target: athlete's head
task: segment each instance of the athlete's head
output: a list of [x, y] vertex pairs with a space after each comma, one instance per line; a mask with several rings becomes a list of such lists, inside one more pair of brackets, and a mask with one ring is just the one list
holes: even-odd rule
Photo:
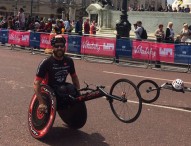
[[53, 37], [51, 41], [51, 45], [53, 48], [53, 53], [55, 57], [59, 58], [63, 57], [63, 56], [65, 52], [65, 46], [66, 42], [65, 38], [61, 35], [57, 35]]

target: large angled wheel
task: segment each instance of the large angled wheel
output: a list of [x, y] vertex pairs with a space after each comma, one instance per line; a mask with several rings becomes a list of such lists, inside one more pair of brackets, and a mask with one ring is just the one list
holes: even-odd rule
[[109, 98], [110, 106], [112, 111], [117, 118], [121, 121], [125, 123], [131, 123], [135, 121], [140, 115], [142, 108], [142, 102], [141, 97], [139, 91], [134, 83], [127, 79], [120, 79], [116, 81], [115, 81], [112, 86], [110, 90], [110, 95], [114, 96], [116, 98]]
[[66, 123], [68, 127], [74, 129], [78, 129], [82, 128], [85, 124], [87, 120], [87, 111], [86, 107], [85, 102], [79, 102], [81, 103], [77, 103], [69, 104], [66, 108], [62, 110], [58, 110], [58, 113], [62, 120]]
[[141, 97], [143, 101], [143, 102], [147, 103], [151, 103], [156, 101], [159, 97], [160, 93], [160, 89], [158, 85], [156, 84], [157, 83], [151, 80], [142, 80], [142, 81], [138, 83], [137, 88], [138, 88], [140, 93], [141, 93]]
[[53, 92], [52, 91], [48, 86], [42, 85], [41, 88], [41, 92], [42, 96], [45, 101], [48, 108], [46, 113], [43, 113], [39, 111], [39, 103], [36, 95], [34, 94], [30, 103], [28, 113], [28, 125], [30, 133], [34, 138], [39, 139], [43, 138], [44, 137], [48, 134], [49, 130], [51, 129], [55, 119], [56, 111], [56, 99]]

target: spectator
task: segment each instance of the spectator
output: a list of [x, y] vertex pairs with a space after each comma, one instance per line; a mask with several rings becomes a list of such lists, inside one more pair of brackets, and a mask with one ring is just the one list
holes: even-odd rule
[[187, 6], [184, 10], [185, 13], [189, 13], [190, 12], [190, 8], [188, 4]]
[[155, 32], [156, 40], [158, 42], [163, 42], [165, 35], [163, 28], [163, 24], [159, 24], [158, 28]]
[[70, 21], [67, 19], [65, 22], [64, 20], [65, 32], [71, 32], [71, 28]]
[[176, 8], [176, 6], [173, 11], [174, 12], [178, 12]]
[[19, 27], [20, 30], [25, 30], [25, 16], [23, 8], [20, 8], [18, 13]]
[[186, 22], [183, 26], [183, 30], [182, 28], [180, 35], [181, 35], [181, 42], [185, 42], [189, 40], [190, 40], [191, 31], [188, 29], [188, 25]]
[[172, 6], [169, 4], [167, 7], [167, 11], [169, 12], [173, 12]]
[[5, 28], [5, 30], [8, 26], [8, 23], [6, 17], [4, 17], [2, 21], [0, 23], [0, 28]]
[[12, 17], [9, 17], [8, 22], [8, 27], [6, 28], [10, 29], [14, 29], [14, 25], [13, 22]]
[[163, 11], [163, 8], [161, 4], [158, 9], [159, 12]]
[[63, 20], [62, 19], [58, 19], [60, 20], [57, 20], [57, 22], [54, 28], [55, 30], [56, 35], [57, 34], [61, 34], [62, 32], [63, 27], [64, 28]]
[[142, 6], [141, 4], [140, 11], [145, 11], [143, 4]]
[[90, 25], [88, 17], [84, 23], [84, 34], [89, 34], [90, 32]]
[[52, 19], [50, 18], [49, 17], [48, 22], [45, 26], [45, 32], [50, 33], [52, 30]]
[[167, 26], [166, 31], [165, 41], [168, 43], [173, 43], [174, 41], [174, 34], [175, 36], [173, 28], [171, 27], [173, 27], [173, 23], [171, 22], [169, 22]]
[[78, 18], [80, 19], [76, 22], [75, 29], [75, 33], [79, 33], [77, 34], [82, 35], [82, 25], [83, 21], [82, 23], [82, 18]]
[[97, 30], [95, 21], [93, 21], [90, 27], [90, 34], [94, 34], [95, 35]]
[[45, 30], [45, 23], [42, 19], [40, 22], [40, 26], [38, 32], [44, 32]]
[[35, 29], [35, 18], [33, 17], [32, 16], [31, 21], [28, 27], [30, 29], [28, 30], [34, 31]]
[[35, 22], [34, 25], [34, 30], [35, 32], [39, 32], [40, 24], [39, 22]]
[[142, 22], [141, 21], [137, 21], [136, 25], [135, 23], [134, 26], [135, 31], [134, 29], [135, 37], [136, 39], [141, 40], [141, 35], [143, 31], [142, 24]]
[[181, 42], [181, 36], [179, 35], [177, 35], [175, 40], [174, 43], [176, 44], [180, 44]]

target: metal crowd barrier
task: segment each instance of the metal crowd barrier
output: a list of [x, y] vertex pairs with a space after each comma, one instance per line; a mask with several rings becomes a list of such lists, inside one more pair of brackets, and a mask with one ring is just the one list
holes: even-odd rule
[[[117, 39], [109, 37], [103, 37], [94, 35], [86, 36], [82, 36], [70, 33], [72, 34], [67, 34], [67, 50], [66, 54], [74, 59], [79, 59], [90, 62], [105, 63], [115, 64], [121, 66], [149, 68], [162, 71], [170, 71], [190, 73], [191, 69], [191, 46], [189, 43], [185, 44], [169, 44], [153, 42], [152, 40], [147, 40], [139, 41], [128, 38]], [[22, 46], [17, 45], [19, 44], [8, 43], [8, 30], [0, 30], [0, 42], [5, 46], [11, 47], [12, 50], [24, 50], [29, 52], [33, 54], [40, 53], [44, 53], [51, 54], [51, 48], [50, 52], [46, 52], [46, 48], [40, 48], [40, 34], [36, 34], [31, 32], [30, 37], [31, 44]], [[158, 56], [156, 55], [161, 53], [164, 57]], [[156, 61], [160, 59], [162, 61]], [[169, 53], [169, 58], [167, 57]], [[161, 51], [160, 53], [157, 51]]]

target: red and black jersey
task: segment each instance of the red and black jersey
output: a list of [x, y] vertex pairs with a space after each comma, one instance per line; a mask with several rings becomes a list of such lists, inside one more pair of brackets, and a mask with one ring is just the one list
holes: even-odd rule
[[43, 78], [43, 83], [47, 84], [51, 87], [55, 87], [57, 86], [64, 85], [68, 74], [72, 75], [70, 76], [76, 75], [75, 70], [74, 63], [72, 59], [66, 56], [64, 56], [63, 60], [57, 60], [52, 56], [49, 57], [45, 59], [39, 64], [36, 75], [36, 80], [42, 80]]

